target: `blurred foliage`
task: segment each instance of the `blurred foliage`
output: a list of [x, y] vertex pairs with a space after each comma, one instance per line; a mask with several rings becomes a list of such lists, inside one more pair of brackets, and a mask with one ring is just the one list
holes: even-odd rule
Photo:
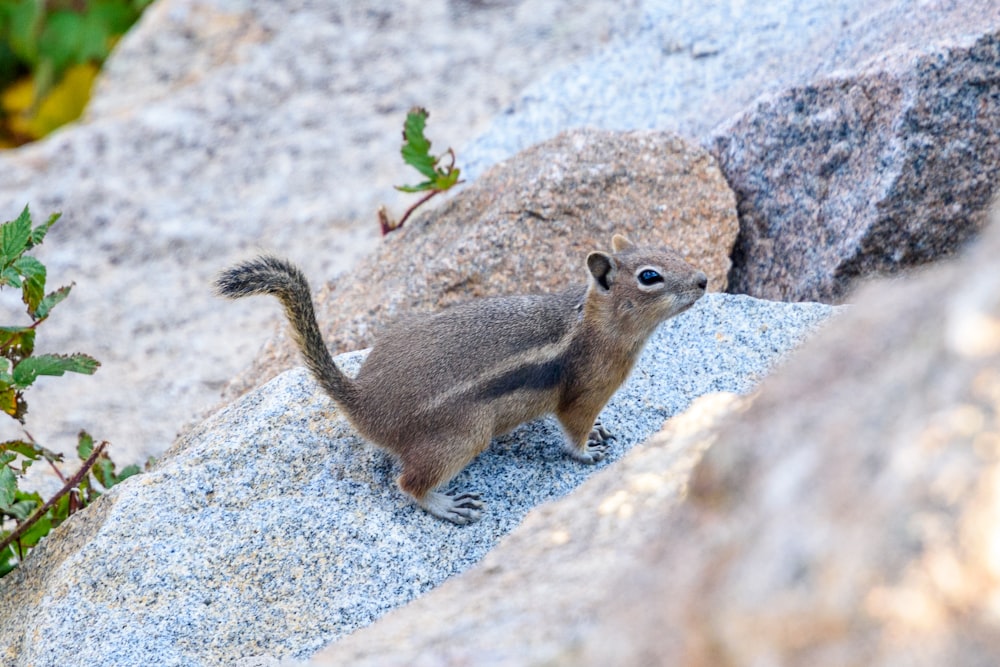
[[58, 127], [79, 117], [86, 105], [98, 70], [120, 37], [132, 26], [152, 0], [0, 0], [0, 148], [14, 147], [40, 138]]
[[[12, 571], [47, 534], [77, 511], [95, 500], [101, 492], [141, 471], [136, 465], [119, 471], [106, 452], [108, 442], [95, 443], [90, 435], [82, 431], [78, 435], [77, 454], [82, 464], [74, 475], [66, 477], [56, 464], [63, 461], [63, 456], [42, 446], [25, 429], [23, 438], [0, 442], [0, 577]], [[14, 288], [20, 291], [29, 322], [0, 326], [0, 410], [24, 425], [27, 406], [24, 394], [40, 376], [61, 376], [67, 373], [94, 374], [100, 363], [86, 354], [35, 354], [37, 331], [48, 319], [53, 309], [69, 296], [72, 285], [46, 292], [47, 268], [30, 253], [43, 242], [59, 215], [51, 215], [45, 223], [33, 225], [29, 209], [25, 208], [17, 219], [0, 224], [0, 288]], [[32, 464], [43, 460], [63, 482], [62, 488], [46, 501], [39, 493], [22, 489], [20, 482]]]

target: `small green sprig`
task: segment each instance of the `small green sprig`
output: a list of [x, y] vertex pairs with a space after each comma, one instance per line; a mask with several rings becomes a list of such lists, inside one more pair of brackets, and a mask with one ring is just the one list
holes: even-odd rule
[[[397, 190], [409, 193], [428, 193], [409, 208], [398, 222], [394, 222], [388, 214], [384, 206], [380, 207], [378, 213], [382, 235], [402, 227], [413, 211], [439, 193], [446, 191], [463, 182], [460, 178], [460, 169], [455, 166], [456, 160], [454, 151], [449, 147], [441, 156], [435, 156], [430, 153], [431, 143], [424, 134], [429, 111], [420, 107], [414, 107], [408, 112], [403, 129], [403, 144], [401, 152], [402, 159], [427, 179], [415, 185], [396, 186]], [[449, 158], [447, 164], [443, 164], [445, 157]]]

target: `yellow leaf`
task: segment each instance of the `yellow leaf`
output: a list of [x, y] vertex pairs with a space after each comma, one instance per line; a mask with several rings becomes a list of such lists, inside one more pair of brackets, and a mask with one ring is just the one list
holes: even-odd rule
[[7, 112], [11, 114], [9, 125], [15, 133], [38, 139], [48, 134], [57, 128], [79, 117], [85, 108], [99, 67], [91, 62], [72, 66], [66, 70], [62, 78], [41, 100], [33, 110], [34, 84], [31, 80], [22, 79], [5, 90], [0, 101]]
[[34, 84], [31, 76], [26, 76], [8, 86], [0, 95], [0, 104], [5, 112], [9, 114], [19, 114], [25, 112], [31, 107], [34, 97]]

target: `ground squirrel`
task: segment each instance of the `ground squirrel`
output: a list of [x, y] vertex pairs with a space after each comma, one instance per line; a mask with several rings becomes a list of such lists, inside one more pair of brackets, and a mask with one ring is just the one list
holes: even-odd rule
[[565, 431], [565, 450], [576, 460], [591, 464], [605, 457], [611, 436], [598, 419], [599, 412], [625, 380], [649, 337], [661, 322], [687, 309], [704, 294], [708, 278], [671, 250], [638, 248], [621, 235], [614, 235], [612, 254], [596, 251], [588, 254], [589, 283], [556, 294], [486, 298], [455, 306], [435, 315], [409, 316], [381, 334], [354, 381], [339, 371], [322, 339], [314, 313], [309, 285], [300, 270], [286, 261], [264, 256], [236, 266], [222, 273], [215, 284], [220, 294], [231, 298], [270, 293], [281, 301], [304, 359], [314, 378], [365, 438], [391, 452], [403, 465], [397, 484], [430, 514], [461, 525], [480, 519], [484, 505], [477, 493], [441, 489], [488, 446], [492, 438], [545, 414], [555, 414]]

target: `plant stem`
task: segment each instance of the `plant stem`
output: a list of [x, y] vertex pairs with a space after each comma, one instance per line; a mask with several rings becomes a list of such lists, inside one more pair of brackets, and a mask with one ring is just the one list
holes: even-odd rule
[[91, 454], [81, 467], [64, 485], [57, 493], [38, 509], [27, 519], [19, 524], [9, 535], [0, 542], [0, 552], [2, 552], [16, 540], [57, 503], [60, 498], [75, 489], [94, 465], [107, 446], [108, 441], [103, 441], [96, 446]]
[[402, 227], [405, 222], [414, 210], [442, 191], [440, 190], [432, 190], [410, 207], [406, 211], [395, 227], [392, 229], [398, 229]]

